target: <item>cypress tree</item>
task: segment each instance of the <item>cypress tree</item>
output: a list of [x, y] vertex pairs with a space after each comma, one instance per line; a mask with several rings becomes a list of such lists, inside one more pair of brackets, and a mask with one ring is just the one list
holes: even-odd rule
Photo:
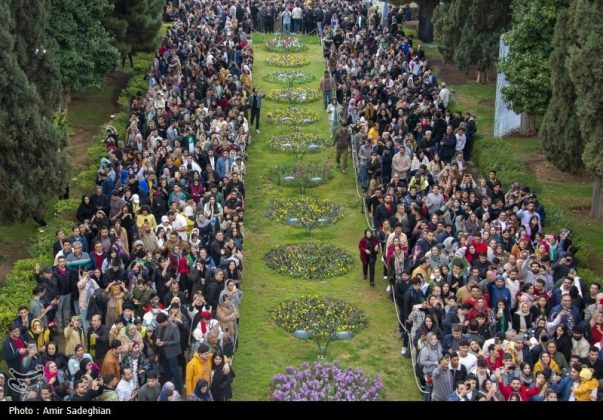
[[3, 135], [0, 144], [0, 213], [0, 222], [6, 224], [24, 220], [31, 216], [43, 215], [51, 199], [63, 191], [68, 173], [67, 161], [63, 146], [66, 132], [58, 128], [53, 122], [53, 112], [59, 99], [60, 79], [56, 64], [52, 59], [51, 43], [46, 40], [41, 31], [46, 28], [44, 20], [34, 21], [48, 16], [42, 9], [47, 2], [26, 2], [13, 1], [6, 7], [0, 8], [0, 100], [0, 124], [3, 128]]
[[434, 12], [434, 24], [435, 40], [439, 51], [446, 62], [453, 62], [455, 49], [459, 42], [461, 33], [460, 28], [462, 28], [462, 22], [464, 18], [464, 12], [470, 4], [472, 0], [455, 0], [450, 3], [441, 3], [436, 8]]
[[550, 69], [551, 85], [551, 98], [544, 116], [539, 134], [545, 155], [550, 162], [563, 171], [574, 173], [581, 172], [585, 168], [582, 161], [583, 143], [581, 134], [576, 117], [576, 93], [567, 68], [568, 54], [567, 39], [573, 39], [576, 35], [570, 21], [570, 12], [567, 8], [559, 11], [552, 42], [552, 52], [548, 64]]
[[[576, 111], [575, 115], [578, 123], [584, 144], [582, 159], [586, 169], [594, 174], [595, 178], [591, 208], [591, 217], [601, 217], [601, 177], [603, 177], [603, 120], [601, 116], [603, 109], [603, 2], [594, 0], [573, 0], [571, 22], [575, 34], [574, 38], [565, 38], [569, 41], [568, 56], [566, 65], [576, 93], [575, 107]], [[569, 137], [565, 141], [572, 141]]]

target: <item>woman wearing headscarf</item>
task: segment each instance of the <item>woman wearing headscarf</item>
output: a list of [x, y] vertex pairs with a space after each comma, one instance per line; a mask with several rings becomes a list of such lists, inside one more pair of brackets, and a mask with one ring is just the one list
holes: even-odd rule
[[119, 282], [111, 282], [105, 290], [109, 297], [108, 296], [107, 308], [105, 318], [105, 325], [109, 327], [115, 324], [115, 321], [122, 315], [123, 311], [122, 305], [123, 305], [126, 292], [127, 292], [126, 288], [120, 280]]
[[67, 371], [68, 367], [68, 360], [66, 356], [58, 350], [57, 343], [50, 341], [46, 347], [46, 351], [42, 353], [42, 357], [45, 363], [49, 361], [54, 361], [57, 365], [60, 370]]
[[166, 382], [163, 386], [160, 393], [157, 401], [180, 401], [182, 400], [181, 396], [177, 390], [175, 389], [175, 385], [171, 382]]
[[374, 283], [375, 276], [375, 265], [380, 246], [380, 242], [373, 234], [372, 229], [366, 229], [363, 237], [360, 239], [358, 247], [360, 252], [360, 258], [362, 265], [363, 275], [363, 279], [367, 281], [367, 273], [369, 276], [370, 283], [374, 288], [375, 282]]
[[46, 347], [50, 341], [50, 337], [51, 333], [50, 329], [44, 327], [43, 323], [40, 318], [35, 318], [30, 322], [30, 327], [28, 331], [29, 338], [33, 339], [36, 342], [38, 351], [43, 353], [46, 349]]
[[189, 396], [187, 400], [190, 401], [215, 401], [209, 388], [208, 383], [205, 379], [200, 379], [196, 384], [194, 391]]
[[530, 311], [530, 304], [526, 301], [521, 301], [516, 312], [512, 316], [512, 324], [513, 328], [518, 332], [516, 333], [526, 334], [531, 327], [536, 318], [533, 312]]
[[224, 356], [219, 352], [213, 356], [213, 374], [211, 384], [211, 393], [215, 401], [229, 401], [232, 397], [232, 389], [231, 385], [235, 375], [231, 368], [226, 371], [229, 373], [224, 373]]
[[220, 326], [223, 331], [227, 330], [230, 331], [233, 336], [236, 334], [237, 324], [237, 320], [240, 315], [238, 310], [235, 304], [230, 300], [230, 296], [227, 294], [221, 294], [218, 305], [216, 313], [216, 317], [220, 324]]
[[62, 371], [58, 369], [57, 365], [54, 361], [49, 361], [44, 365], [42, 381], [50, 385], [54, 393], [54, 389], [59, 387], [64, 380]]
[[141, 350], [144, 348], [144, 344], [141, 333], [138, 330], [135, 324], [129, 323], [126, 327], [122, 328], [116, 338], [121, 341], [122, 345], [121, 349], [122, 353], [120, 354], [126, 354], [131, 351], [134, 343], [136, 343], [139, 345]]
[[86, 376], [90, 382], [98, 377], [100, 371], [100, 367], [94, 363], [91, 359], [84, 357], [80, 362], [80, 368], [74, 376], [74, 382], [78, 381], [82, 377]]

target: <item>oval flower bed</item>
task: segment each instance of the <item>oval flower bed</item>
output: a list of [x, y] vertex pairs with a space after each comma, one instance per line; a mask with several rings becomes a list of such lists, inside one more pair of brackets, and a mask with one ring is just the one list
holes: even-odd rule
[[265, 43], [267, 50], [273, 52], [301, 52], [306, 50], [308, 48], [296, 37], [291, 37], [287, 36], [285, 37], [276, 37], [270, 40]]
[[311, 367], [307, 362], [299, 369], [289, 366], [284, 374], [278, 374], [273, 377], [271, 399], [275, 401], [378, 401], [383, 386], [378, 376], [370, 380], [362, 370], [352, 368], [342, 369], [339, 365], [339, 361], [332, 363], [314, 363]]
[[[313, 133], [303, 133], [297, 132], [295, 133], [276, 136], [272, 136], [267, 143], [270, 148], [277, 151], [290, 151], [295, 153], [303, 151], [316, 151], [328, 145], [327, 139]], [[311, 147], [309, 146], [317, 146], [317, 148]]]
[[291, 126], [306, 125], [312, 124], [316, 122], [320, 119], [320, 116], [315, 112], [297, 108], [294, 109], [290, 108], [285, 110], [279, 110], [271, 111], [266, 113], [266, 121], [271, 124]]
[[302, 192], [307, 188], [309, 188], [324, 184], [334, 177], [333, 166], [327, 161], [320, 163], [314, 162], [304, 163], [298, 162], [281, 165], [271, 168], [268, 174], [269, 178], [278, 185], [283, 185], [293, 187], [298, 187]]
[[268, 92], [267, 97], [269, 99], [276, 102], [287, 103], [308, 103], [319, 99], [319, 94], [317, 90], [308, 88], [285, 88], [281, 89], [273, 89]]
[[272, 319], [276, 325], [291, 333], [297, 330], [311, 331], [310, 340], [315, 339], [326, 338], [333, 333], [347, 331], [355, 334], [367, 327], [367, 319], [365, 313], [352, 305], [344, 301], [322, 296], [312, 295], [286, 301], [281, 303], [272, 312]]
[[353, 259], [350, 255], [340, 248], [327, 244], [315, 242], [305, 242], [307, 243], [296, 244], [277, 247], [272, 249], [264, 256], [264, 260], [269, 267], [281, 274], [298, 278], [309, 279], [321, 279], [338, 276], [349, 272], [352, 267]]
[[280, 67], [299, 67], [304, 66], [309, 64], [309, 60], [305, 56], [301, 54], [271, 54], [267, 60], [267, 64]]
[[274, 200], [267, 211], [267, 217], [278, 222], [303, 227], [311, 226], [312, 228], [337, 222], [343, 216], [343, 207], [334, 202], [329, 200], [323, 200], [312, 197], [304, 197], [281, 199]]
[[301, 84], [310, 82], [310, 81], [314, 80], [314, 75], [308, 72], [303, 71], [299, 70], [294, 70], [290, 71], [283, 71], [272, 73], [265, 77], [265, 80], [272, 83], [279, 83], [288, 85], [293, 83], [297, 83]]

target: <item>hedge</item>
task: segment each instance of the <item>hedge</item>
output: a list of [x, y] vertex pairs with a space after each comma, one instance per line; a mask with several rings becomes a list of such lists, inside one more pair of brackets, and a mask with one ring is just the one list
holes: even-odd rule
[[121, 139], [125, 139], [126, 122], [128, 117], [130, 98], [140, 91], [146, 92], [147, 88], [145, 78], [148, 68], [152, 65], [154, 53], [138, 54], [133, 68], [127, 72], [131, 77], [127, 85], [122, 91], [118, 100], [121, 111], [111, 120], [101, 126], [97, 134], [92, 137], [92, 142], [86, 153], [91, 166], [73, 177], [71, 183], [71, 193], [75, 198], [57, 201], [54, 207], [55, 217], [49, 222], [49, 226], [40, 230], [35, 242], [28, 248], [31, 258], [17, 260], [14, 264], [13, 270], [6, 276], [4, 283], [0, 290], [0, 335], [4, 337], [8, 334], [8, 330], [12, 321], [17, 315], [18, 305], [29, 304], [35, 284], [33, 276], [35, 265], [38, 261], [42, 265], [51, 265], [54, 257], [51, 253], [52, 245], [55, 241], [55, 232], [60, 229], [64, 229], [70, 232], [74, 222], [77, 209], [80, 203], [80, 196], [85, 193], [93, 194], [97, 170], [101, 158], [105, 156], [106, 150], [103, 141], [106, 135], [105, 129], [108, 124], [117, 129]]

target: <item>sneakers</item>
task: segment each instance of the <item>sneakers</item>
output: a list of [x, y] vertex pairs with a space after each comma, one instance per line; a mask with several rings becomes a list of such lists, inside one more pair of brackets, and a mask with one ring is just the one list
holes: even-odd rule
[[386, 289], [386, 292], [389, 293], [391, 292], [391, 285], [388, 285]]
[[400, 351], [401, 356], [406, 356], [407, 352], [407, 348], [406, 347], [402, 347], [401, 352]]
[[371, 281], [370, 283], [371, 287], [374, 287], [375, 285], [374, 281]]
[[386, 276], [385, 274], [383, 277], [384, 280], [387, 280], [388, 278], [387, 274]]
[[256, 133], [258, 133], [259, 135], [260, 131], [259, 129], [258, 129], [256, 129]]

